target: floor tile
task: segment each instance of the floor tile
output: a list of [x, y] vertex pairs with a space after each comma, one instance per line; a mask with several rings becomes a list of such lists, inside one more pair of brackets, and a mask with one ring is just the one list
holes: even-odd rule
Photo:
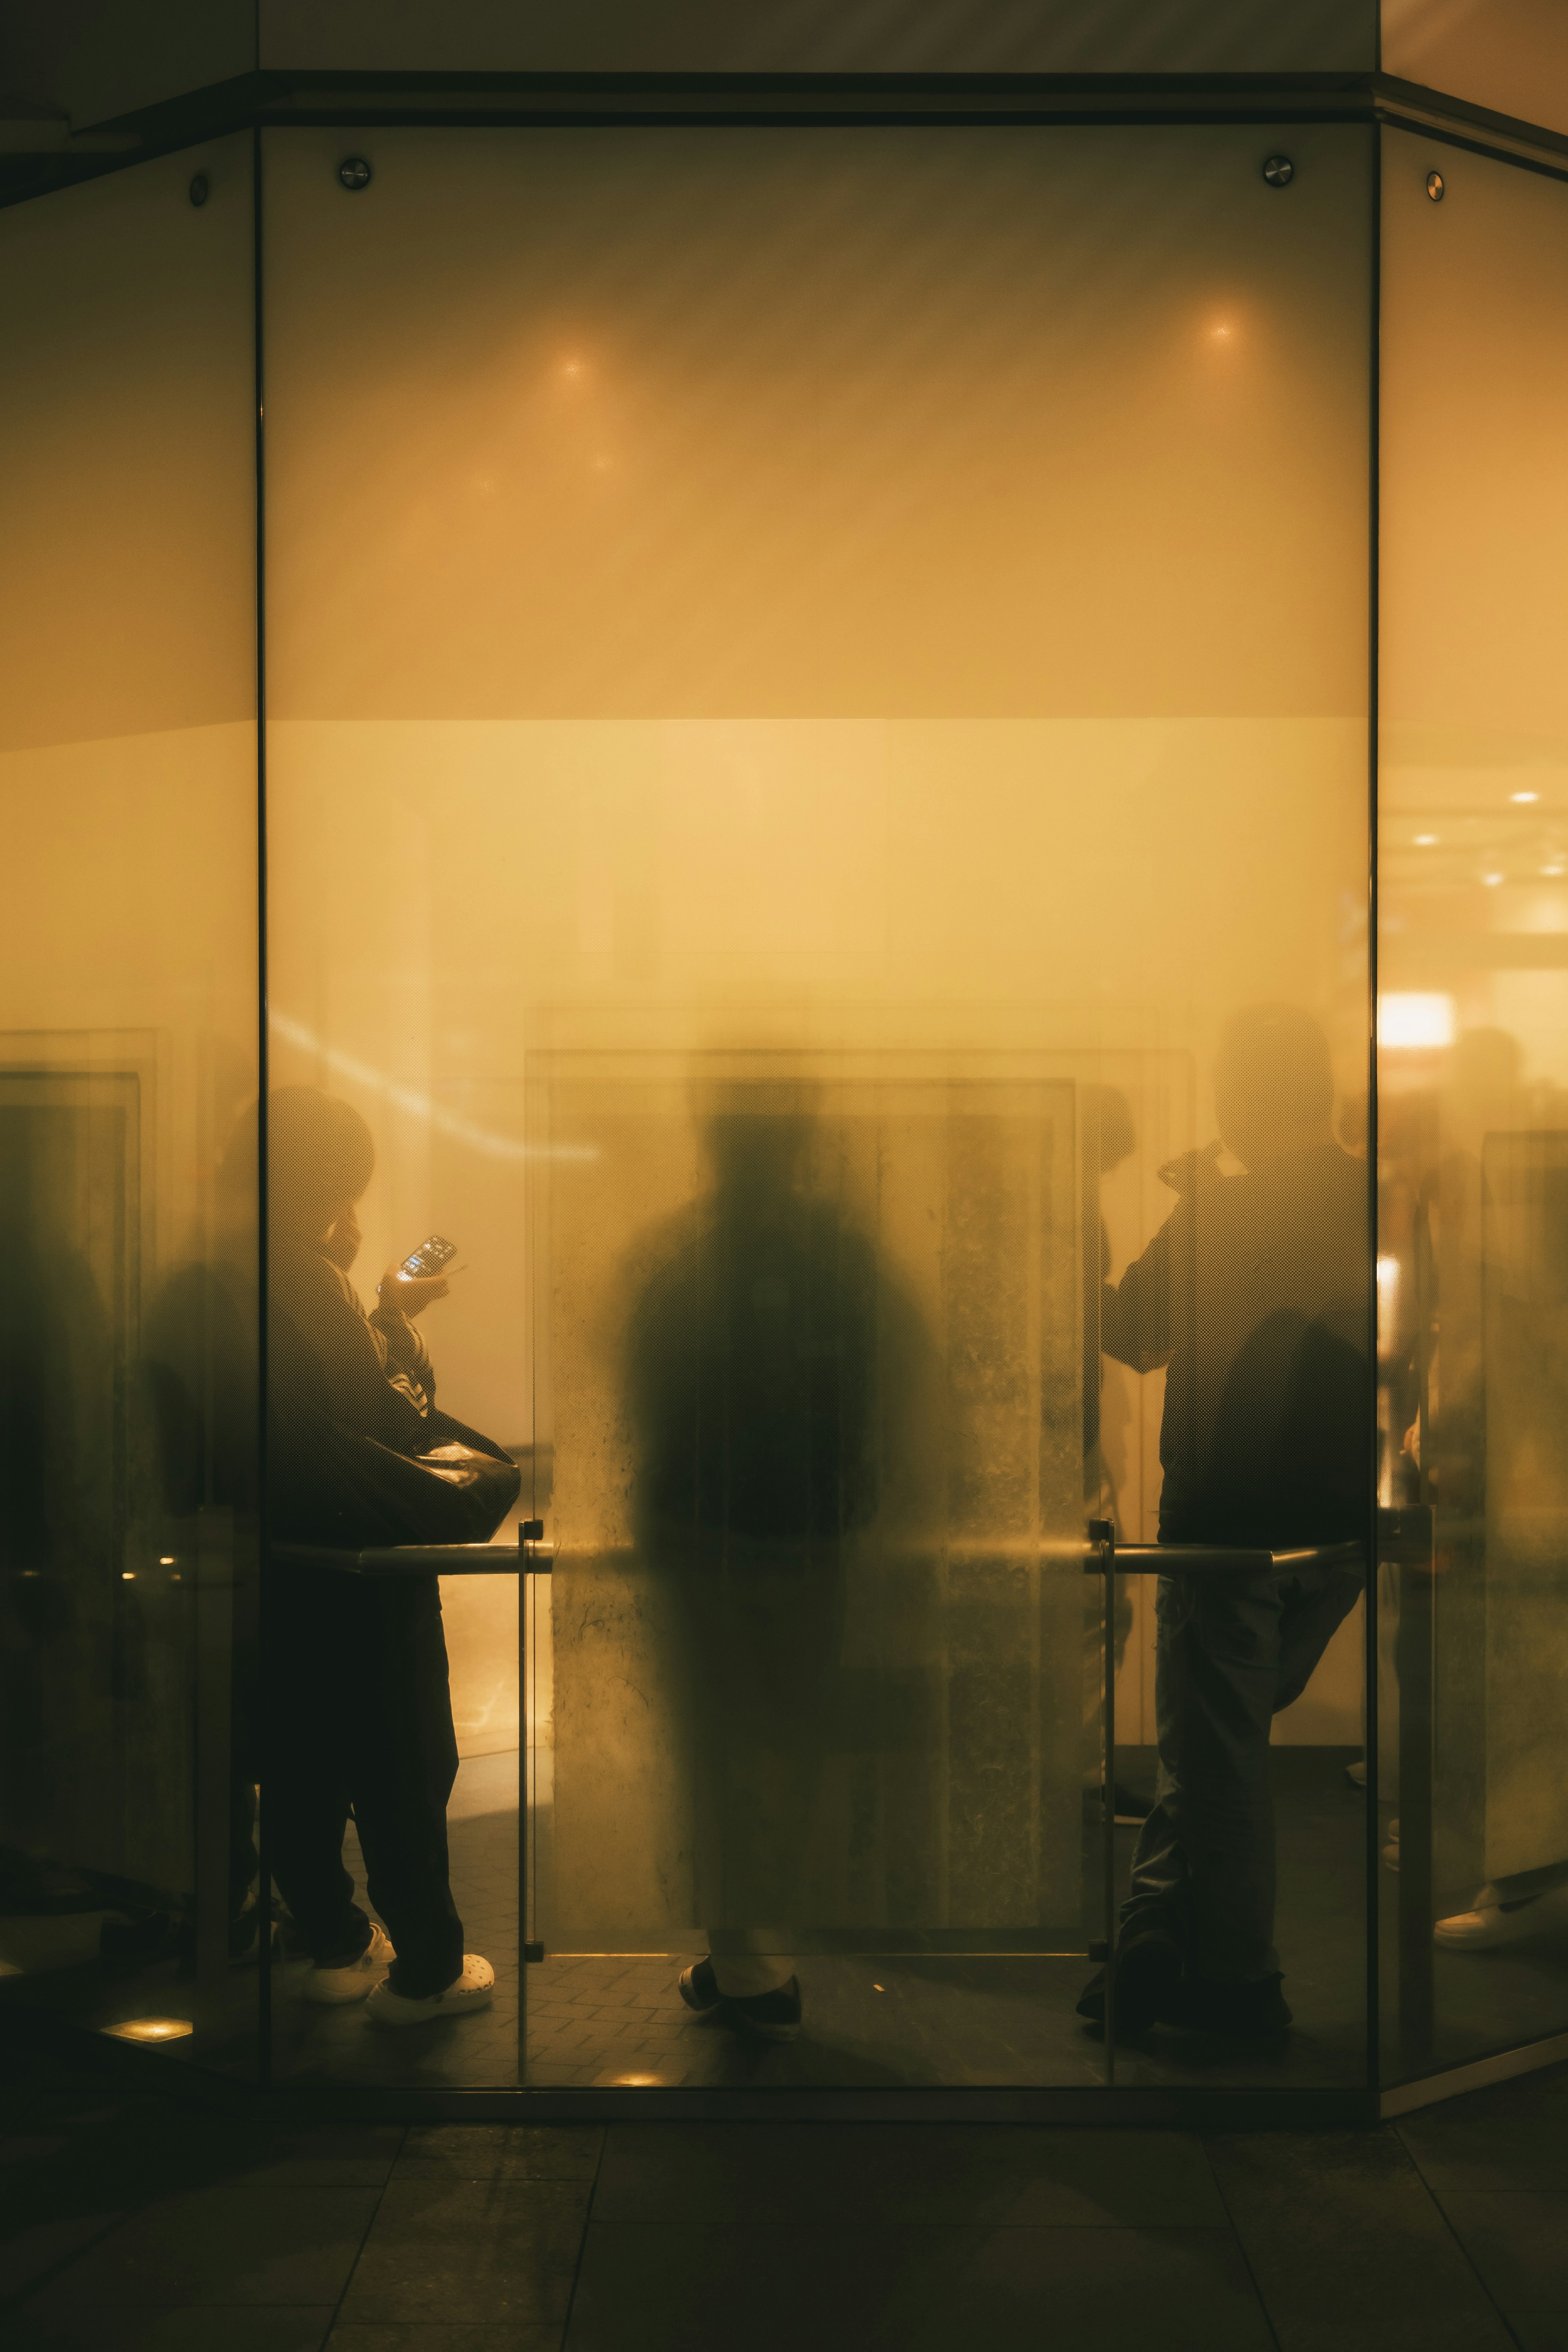
[[419, 2125], [409, 2128], [399, 2160], [400, 2178], [413, 2166], [437, 2166], [472, 2179], [593, 2181], [599, 2164], [605, 2132], [598, 2125]]
[[14, 2228], [7, 2223], [0, 2246], [0, 2298], [16, 2297], [113, 2227], [121, 2215], [111, 2210], [76, 2213], [52, 2218], [19, 2220]]
[[381, 2194], [374, 2188], [305, 2188], [239, 2180], [158, 2200], [127, 2218], [38, 2293], [31, 2306], [43, 2318], [85, 2310], [121, 2307], [146, 2312], [201, 2306], [278, 2305], [301, 2307], [335, 2305], [348, 2280]]
[[359, 2323], [440, 2319], [561, 2326], [566, 2315], [591, 2191], [587, 2182], [469, 2180], [428, 2164], [396, 2173], [385, 2191], [342, 2305], [342, 2321]]
[[1395, 2131], [1436, 2195], [1511, 2188], [1568, 2194], [1568, 2105], [1485, 2104], [1468, 2096], [1401, 2120]]
[[1282, 2352], [1389, 2352], [1392, 2346], [1415, 2345], [1433, 2352], [1509, 2352], [1508, 2333], [1402, 2146], [1390, 2133], [1328, 2131], [1213, 2136], [1205, 2143]]
[[1511, 2188], [1485, 2193], [1464, 2192], [1442, 2199], [1442, 2210], [1491, 2294], [1507, 2314], [1514, 2307], [1557, 2307], [1568, 2312], [1568, 2194], [1535, 2194]]
[[1509, 2315], [1510, 2324], [1522, 2352], [1568, 2352], [1568, 2310], [1559, 2307], [1546, 2310], [1510, 2309]]
[[802, 2222], [967, 2223], [994, 2226], [1228, 2226], [1226, 2211], [1200, 2141], [1174, 2132], [950, 2125], [630, 2125], [610, 2126], [595, 2199], [595, 2222]]
[[561, 2330], [559, 2325], [535, 2326], [508, 2323], [360, 2323], [342, 2322], [329, 2337], [325, 2352], [560, 2352]]
[[21, 2315], [14, 2334], [7, 2317], [7, 2352], [321, 2352], [331, 2325], [333, 2306], [226, 2307], [208, 2305], [148, 2314], [95, 2307], [42, 2316], [30, 2310]]
[[590, 2228], [565, 2352], [952, 2352], [955, 2345], [984, 2347], [986, 2352], [1040, 2352], [1043, 2345], [1120, 2352], [1122, 2347], [1157, 2342], [1163, 2352], [1271, 2352], [1269, 2332], [1234, 2240], [1224, 2231], [1074, 2229], [703, 2229], [595, 2224]]

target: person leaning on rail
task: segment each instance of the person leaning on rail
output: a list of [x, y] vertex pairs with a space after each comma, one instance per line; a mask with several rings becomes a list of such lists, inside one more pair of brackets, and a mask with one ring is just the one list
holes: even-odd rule
[[[1338, 1147], [1332, 1130], [1333, 1084], [1326, 1039], [1310, 1014], [1288, 1006], [1262, 1006], [1237, 1014], [1221, 1038], [1214, 1077], [1219, 1141], [1162, 1171], [1179, 1195], [1173, 1211], [1138, 1261], [1101, 1296], [1104, 1349], [1141, 1371], [1165, 1368], [1159, 1541], [1285, 1552], [1364, 1538], [1371, 1511], [1370, 1379], [1366, 1336], [1370, 1251], [1366, 1165]], [[1362, 1586], [1354, 1568], [1303, 1563], [1266, 1571], [1161, 1575], [1156, 1600], [1157, 1800], [1140, 1833], [1112, 1960], [1117, 2032], [1136, 2035], [1159, 2021], [1244, 2038], [1280, 2034], [1290, 2022], [1274, 1938], [1276, 1863], [1268, 1758], [1271, 1717], [1299, 1696]], [[1103, 2027], [1105, 1971], [1080, 1998], [1079, 2013]], [[1223, 1145], [1245, 1172], [1222, 1175], [1215, 1163]]]

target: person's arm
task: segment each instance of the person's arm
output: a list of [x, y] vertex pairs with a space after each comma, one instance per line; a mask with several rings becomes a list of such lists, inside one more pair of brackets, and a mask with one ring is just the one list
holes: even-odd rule
[[1172, 1284], [1174, 1252], [1182, 1246], [1182, 1228], [1191, 1218], [1187, 1202], [1182, 1200], [1140, 1256], [1115, 1284], [1106, 1282], [1101, 1285], [1100, 1342], [1102, 1352], [1142, 1373], [1167, 1364], [1174, 1344]]
[[341, 1423], [403, 1451], [423, 1441], [430, 1395], [418, 1373], [419, 1359], [428, 1371], [428, 1359], [411, 1326], [390, 1334], [384, 1325], [368, 1318], [346, 1274], [316, 1253], [291, 1254], [281, 1263], [273, 1261], [274, 1295], [311, 1353], [324, 1385], [327, 1409]]
[[429, 1351], [415, 1324], [394, 1299], [389, 1299], [384, 1285], [375, 1306], [367, 1318], [368, 1328], [380, 1351], [386, 1376], [395, 1381], [400, 1376], [415, 1384], [433, 1402], [435, 1391], [435, 1375]]

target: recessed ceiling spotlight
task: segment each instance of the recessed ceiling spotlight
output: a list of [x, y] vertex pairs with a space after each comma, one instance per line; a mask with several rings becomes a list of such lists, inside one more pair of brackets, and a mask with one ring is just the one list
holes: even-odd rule
[[1517, 804], [1532, 804], [1539, 801], [1539, 793], [1533, 791], [1516, 791], [1510, 794], [1510, 801]]

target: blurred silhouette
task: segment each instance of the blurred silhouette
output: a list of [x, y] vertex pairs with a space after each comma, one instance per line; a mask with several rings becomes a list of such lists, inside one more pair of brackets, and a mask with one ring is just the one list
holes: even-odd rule
[[[258, 1948], [255, 1790], [260, 1777], [259, 1608], [257, 1570], [260, 1490], [260, 1429], [258, 1335], [258, 1131], [254, 1115], [239, 1122], [214, 1171], [212, 1228], [206, 1250], [173, 1274], [153, 1301], [144, 1330], [142, 1370], [155, 1433], [160, 1494], [168, 1538], [188, 1552], [190, 1526], [204, 1510], [226, 1515], [232, 1579], [230, 1738], [229, 1943], [234, 1958]], [[128, 1931], [106, 1930], [106, 1951], [124, 1960], [148, 1952], [158, 1924], [155, 1916], [133, 1919]], [[194, 1922], [185, 1919], [176, 1938], [187, 1958], [194, 1954]]]
[[103, 1819], [113, 1811], [105, 1780], [111, 1754], [104, 1718], [110, 1688], [115, 1527], [122, 1513], [123, 1439], [115, 1423], [124, 1333], [115, 1331], [71, 1213], [79, 1161], [93, 1150], [88, 1117], [68, 1108], [33, 1103], [0, 1107], [0, 1228], [6, 1239], [0, 1309], [0, 1913], [36, 1913], [90, 1898], [81, 1866], [114, 1843]]
[[669, 1573], [679, 1595], [699, 1762], [698, 1901], [711, 1926], [710, 1956], [681, 1978], [687, 2003], [777, 2039], [799, 2025], [799, 1992], [788, 1958], [767, 1949], [768, 1930], [802, 1917], [810, 1832], [843, 1622], [847, 1546], [879, 1509], [878, 1268], [874, 1250], [838, 1200], [815, 1186], [811, 1158], [821, 1129], [798, 1089], [735, 1088], [708, 1118], [705, 1134], [714, 1186], [639, 1297], [632, 1319], [626, 1391], [636, 1449], [635, 1528], [645, 1558]]
[[[1219, 1138], [1247, 1172], [1222, 1176], [1216, 1142], [1161, 1171], [1179, 1195], [1176, 1207], [1137, 1263], [1102, 1297], [1101, 1339], [1107, 1351], [1143, 1371], [1165, 1366], [1160, 1541], [1286, 1550], [1367, 1538], [1372, 1507], [1367, 1168], [1333, 1140], [1333, 1083], [1326, 1040], [1308, 1013], [1268, 1005], [1237, 1014], [1222, 1037], [1214, 1079]], [[1289, 2023], [1273, 1939], [1276, 1852], [1267, 1759], [1271, 1717], [1298, 1697], [1363, 1585], [1359, 1570], [1305, 1565], [1259, 1572], [1161, 1576], [1157, 1592], [1158, 1800], [1140, 1835], [1114, 1961], [1121, 2031], [1136, 2033], [1159, 2018], [1226, 2033], [1270, 2034]], [[1096, 1979], [1079, 2006], [1091, 2019], [1103, 2017], [1103, 1980]]]
[[[1111, 1265], [1110, 1242], [1100, 1206], [1101, 1180], [1130, 1159], [1137, 1145], [1131, 1107], [1120, 1088], [1090, 1083], [1079, 1089], [1082, 1319], [1082, 1393], [1085, 1505], [1089, 1515], [1118, 1521], [1115, 1487], [1102, 1442], [1104, 1364], [1100, 1328], [1101, 1296]], [[1102, 1703], [1100, 1643], [1092, 1638], [1085, 1643], [1085, 1726], [1092, 1732]], [[1113, 1666], [1121, 1670], [1135, 1615], [1131, 1593], [1126, 1579], [1117, 1585]], [[1115, 1819], [1126, 1822], [1145, 1819], [1153, 1802], [1146, 1791], [1116, 1780], [1113, 1792]], [[1100, 1775], [1091, 1771], [1085, 1786], [1096, 1787]], [[1085, 1601], [1092, 1615], [1098, 1610], [1097, 1597]]]

